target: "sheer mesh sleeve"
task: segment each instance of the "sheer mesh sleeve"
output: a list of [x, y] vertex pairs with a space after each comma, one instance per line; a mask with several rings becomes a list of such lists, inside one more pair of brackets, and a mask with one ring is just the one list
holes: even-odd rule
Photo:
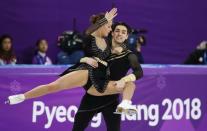
[[133, 71], [133, 73], [136, 77], [137, 80], [141, 78], [142, 76], [143, 78], [143, 71], [141, 66], [139, 62], [138, 63], [138, 59], [136, 55], [134, 54], [129, 54], [128, 57], [128, 59], [130, 63], [131, 67]]

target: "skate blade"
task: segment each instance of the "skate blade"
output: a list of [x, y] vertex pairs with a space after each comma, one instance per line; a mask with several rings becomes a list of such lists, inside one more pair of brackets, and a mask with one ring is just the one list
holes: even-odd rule
[[131, 116], [136, 115], [137, 115], [137, 110], [131, 109], [124, 109], [120, 107], [118, 107], [115, 113], [114, 111], [114, 114], [121, 114], [119, 115], [124, 114]]
[[124, 114], [124, 109], [120, 107], [118, 107], [114, 113], [115, 114], [121, 114], [119, 115]]
[[115, 114], [121, 114], [119, 115], [124, 114], [129, 114], [127, 115], [131, 114], [135, 114], [132, 112], [137, 112], [134, 110], [130, 110], [124, 109], [120, 107], [118, 107], [114, 113]]
[[126, 109], [126, 114], [131, 115], [129, 116], [137, 115], [137, 111], [133, 109], [128, 109], [127, 111]]

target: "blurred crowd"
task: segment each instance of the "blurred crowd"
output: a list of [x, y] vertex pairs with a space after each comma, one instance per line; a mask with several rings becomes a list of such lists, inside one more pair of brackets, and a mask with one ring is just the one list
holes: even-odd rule
[[[68, 31], [70, 32], [65, 32], [61, 35], [58, 38], [58, 44], [57, 44], [60, 49], [60, 50], [57, 55], [56, 60], [52, 60], [48, 54], [48, 44], [49, 46], [47, 39], [44, 38], [38, 39], [34, 45], [35, 49], [32, 59], [29, 61], [33, 62], [31, 64], [45, 65], [60, 64], [74, 64], [78, 62], [83, 56], [84, 58], [84, 53], [82, 50], [81, 45], [81, 41], [79, 40], [79, 36], [75, 35], [79, 35], [74, 32], [72, 32]], [[13, 48], [13, 40], [12, 36], [5, 34], [1, 36], [0, 37], [0, 65], [14, 65], [19, 64], [18, 59]], [[131, 44], [129, 44], [128, 48], [131, 48], [138, 56], [140, 63], [144, 64], [144, 59], [141, 53], [141, 44], [144, 43], [139, 41], [141, 40], [140, 39], [134, 39], [133, 37], [128, 39], [130, 40], [131, 38]], [[144, 41], [144, 37], [143, 40], [140, 41]], [[130, 46], [130, 45], [133, 45], [134, 46]], [[20, 63], [23, 64], [25, 63]]]
[[[44, 38], [38, 39], [34, 45], [35, 49], [34, 54], [33, 52], [32, 62], [31, 64], [45, 65], [60, 64], [73, 64], [79, 62], [79, 61], [83, 56], [84, 58], [84, 54], [80, 47], [81, 42], [80, 41], [78, 36], [73, 32], [64, 32], [63, 35], [59, 36], [58, 41], [58, 46], [61, 48], [60, 52], [58, 52], [56, 60], [52, 60], [48, 55], [48, 43], [47, 39]], [[13, 38], [9, 35], [5, 34], [1, 36], [0, 37], [0, 65], [13, 65], [18, 64], [18, 59], [16, 55], [15, 54], [13, 47]], [[189, 64], [193, 65], [196, 64], [203, 65], [207, 65], [207, 41], [202, 41], [189, 55], [184, 62], [184, 64]], [[127, 43], [128, 47], [129, 48], [138, 56], [138, 60], [142, 65], [144, 62], [144, 58], [142, 52], [142, 46], [146, 44], [146, 40], [144, 36], [140, 35], [142, 36], [135, 38], [136, 35], [132, 34], [129, 38]], [[60, 39], [63, 38], [65, 39]]]

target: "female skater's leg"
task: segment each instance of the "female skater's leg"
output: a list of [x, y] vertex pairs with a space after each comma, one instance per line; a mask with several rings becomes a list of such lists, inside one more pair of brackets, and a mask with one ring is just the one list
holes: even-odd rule
[[77, 70], [79, 71], [74, 71], [63, 76], [59, 78], [55, 81], [45, 85], [41, 85], [36, 87], [29, 91], [23, 94], [13, 95], [8, 97], [8, 101], [5, 102], [11, 104], [11, 105], [20, 103], [27, 99], [29, 99], [39, 97], [48, 94], [56, 92], [67, 89], [69, 89], [82, 86], [86, 84], [88, 79], [88, 70]]
[[63, 76], [59, 78], [55, 81], [45, 85], [41, 85], [25, 93], [24, 92], [25, 98], [25, 99], [29, 99], [39, 97], [48, 94], [56, 92], [67, 89], [69, 89], [82, 86], [86, 84], [88, 79], [88, 70], [77, 70], [79, 71], [74, 71]]

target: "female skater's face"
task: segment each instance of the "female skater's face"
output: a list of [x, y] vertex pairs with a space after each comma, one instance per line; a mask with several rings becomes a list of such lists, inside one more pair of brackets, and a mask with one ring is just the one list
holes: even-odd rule
[[110, 22], [109, 22], [101, 27], [100, 30], [102, 38], [103, 37], [107, 37], [109, 33], [110, 33], [112, 29], [111, 30], [112, 22], [111, 20]]

